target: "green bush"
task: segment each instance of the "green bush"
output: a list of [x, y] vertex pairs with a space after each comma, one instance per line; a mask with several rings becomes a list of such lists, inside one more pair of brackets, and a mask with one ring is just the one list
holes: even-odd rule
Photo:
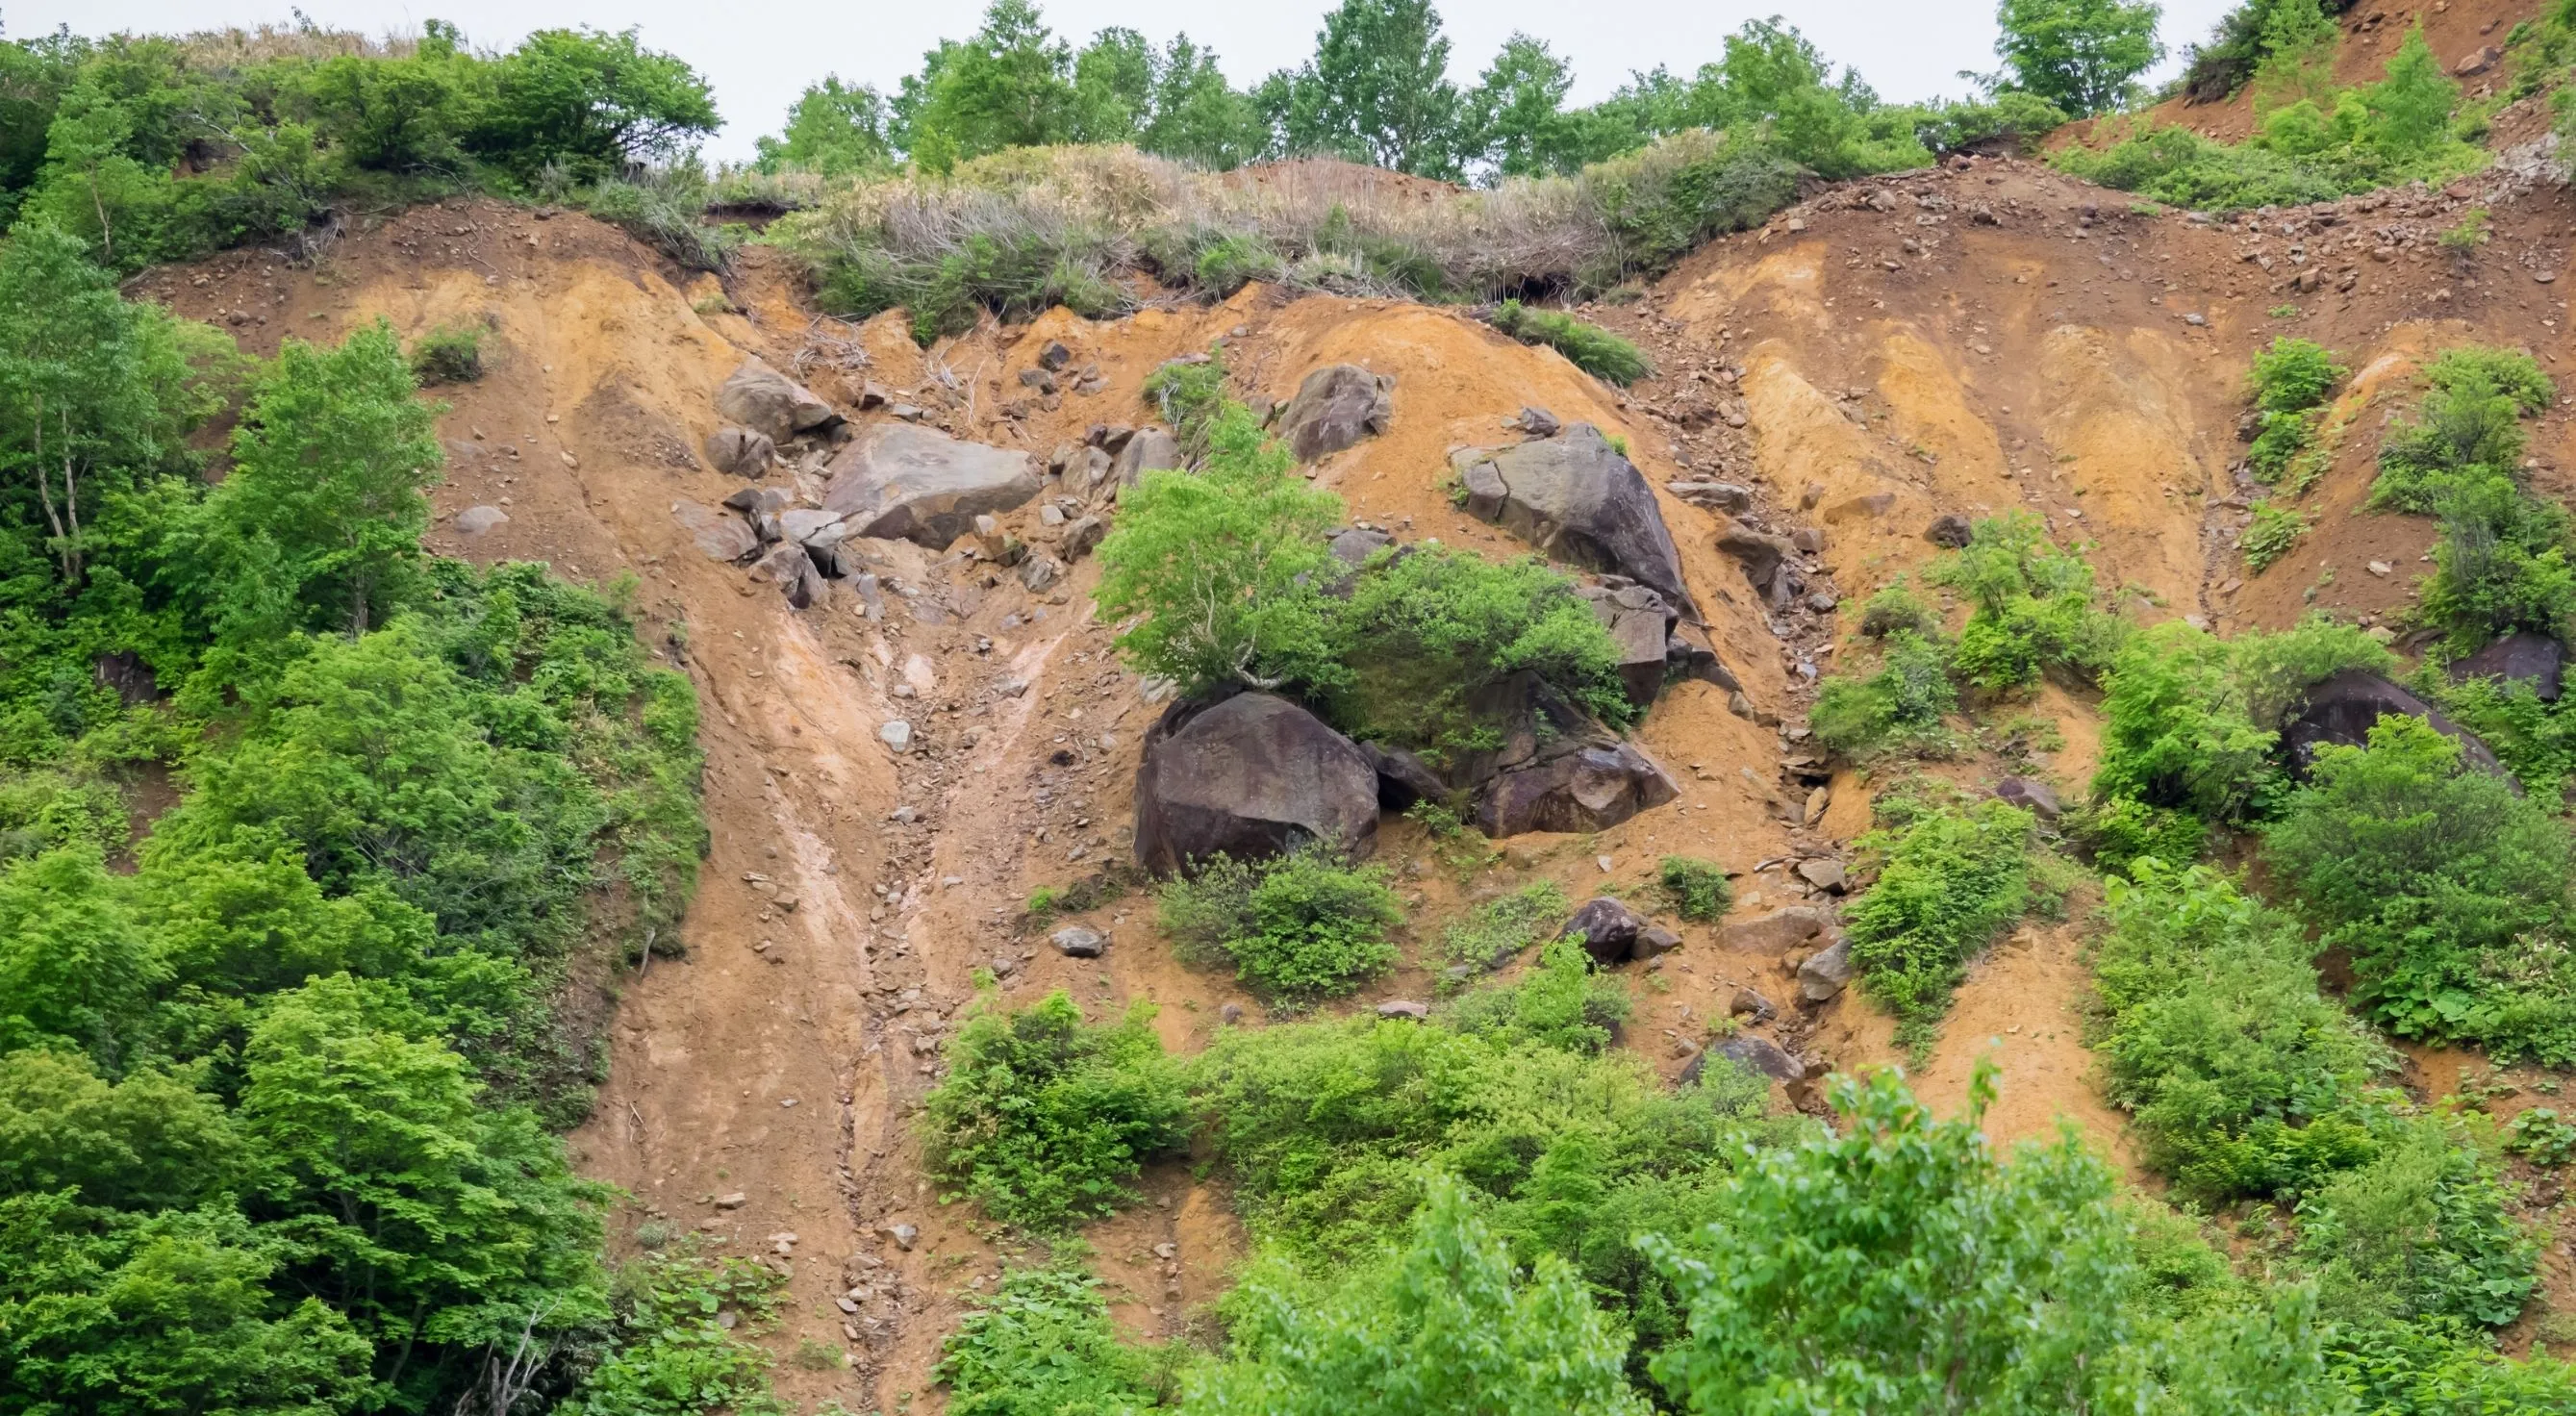
[[1527, 1044], [1596, 1055], [1611, 1045], [1632, 1008], [1625, 986], [1608, 973], [1596, 973], [1580, 941], [1567, 936], [1546, 944], [1535, 966], [1511, 986], [1485, 985], [1461, 998], [1450, 1011], [1448, 1023], [1461, 1032], [1490, 1037], [1510, 1045]]
[[425, 385], [474, 382], [482, 377], [481, 330], [467, 325], [438, 326], [414, 341], [409, 362], [419, 381]]
[[625, 1416], [629, 1413], [710, 1413], [723, 1409], [751, 1416], [781, 1411], [768, 1390], [769, 1353], [750, 1338], [773, 1327], [784, 1276], [744, 1258], [703, 1259], [688, 1251], [642, 1258], [619, 1271], [611, 1293], [612, 1334], [608, 1350], [558, 1409], [570, 1416]]
[[2373, 725], [2367, 747], [2317, 747], [2308, 785], [2292, 795], [2265, 834], [2266, 861], [2298, 908], [2320, 931], [2320, 945], [2347, 952], [2355, 979], [2350, 1001], [2400, 1036], [2482, 1044], [2500, 1059], [2530, 1055], [2554, 1067], [2576, 1058], [2576, 973], [2564, 959], [2570, 841], [2563, 827], [2503, 778], [2464, 765], [2459, 744], [2416, 718], [2392, 714]]
[[1838, 674], [1826, 680], [1810, 713], [1810, 728], [1818, 742], [1836, 755], [1858, 763], [1899, 752], [1940, 755], [1952, 742], [1943, 720], [1959, 703], [1951, 675], [1949, 647], [1943, 642], [1909, 628], [1898, 628], [1886, 635], [1877, 672], [1858, 680]]
[[1506, 300], [1487, 317], [1497, 329], [1526, 344], [1542, 344], [1556, 349], [1579, 368], [1623, 388], [1655, 373], [1653, 364], [1631, 341], [1557, 311], [1528, 308], [1516, 300]]
[[1937, 559], [1924, 574], [1925, 582], [1958, 591], [1972, 606], [1952, 654], [1952, 669], [1962, 680], [1985, 689], [2007, 689], [2035, 681], [2044, 670], [2059, 669], [2088, 682], [2106, 669], [2123, 633], [2121, 622], [2093, 607], [2093, 573], [2081, 556], [2058, 549], [2048, 537], [2045, 524], [2029, 512], [2018, 510], [1974, 523], [1968, 545]]
[[2028, 812], [1991, 799], [1966, 808], [1935, 804], [1899, 824], [1883, 824], [1854, 842], [1877, 877], [1845, 913], [1852, 955], [1867, 993], [1897, 1017], [1904, 1031], [1919, 1038], [1944, 1010], [1969, 961], [2022, 915], [2032, 901], [2028, 853], [2035, 822]]
[[2569, 564], [2571, 517], [2557, 501], [2531, 496], [2502, 474], [2483, 474], [2459, 478], [2443, 492], [2437, 508], [2443, 530], [2434, 550], [2435, 572], [2424, 584], [2418, 612], [2425, 621], [2446, 631], [2446, 647], [2455, 655], [2474, 651], [2500, 634], [2523, 628], [2562, 638], [2576, 612], [2576, 568]]
[[991, 1295], [978, 1298], [945, 1341], [932, 1377], [949, 1388], [948, 1410], [962, 1416], [1054, 1416], [1058, 1413], [1119, 1413], [1160, 1405], [1168, 1382], [1152, 1352], [1122, 1343], [1096, 1279], [1075, 1266], [1008, 1269]]
[[749, 233], [739, 224], [711, 224], [706, 216], [713, 197], [706, 173], [692, 160], [671, 167], [641, 170], [626, 176], [605, 177], [588, 186], [567, 191], [565, 200], [600, 220], [620, 228], [689, 271], [726, 272]]
[[1443, 930], [1438, 951], [1441, 961], [1472, 974], [1500, 967], [1526, 947], [1551, 937], [1566, 920], [1571, 905], [1563, 891], [1554, 882], [1540, 881], [1482, 905]]
[[2306, 518], [2293, 509], [2266, 501], [2254, 507], [2251, 521], [2242, 534], [2239, 545], [2248, 569], [2257, 574], [2289, 553], [2309, 529]]
[[2410, 681], [2416, 691], [2485, 743], [2533, 796], [2556, 801], [2576, 776], [2576, 700], [2542, 701], [2533, 682], [2480, 676], [2454, 682], [2443, 666], [2430, 664]]
[[2560, 1167], [2576, 1160], [2576, 1125], [2563, 1121], [2553, 1107], [2533, 1107], [2516, 1114], [2504, 1129], [2503, 1147], [2507, 1152], [2524, 1156], [2537, 1166]]
[[2512, 1198], [2476, 1148], [2462, 1142], [2448, 1122], [2426, 1116], [2408, 1121], [2384, 1144], [2375, 1160], [2327, 1180], [2299, 1203], [2297, 1252], [2318, 1274], [2322, 1305], [2329, 1316], [2358, 1327], [2407, 1326], [2437, 1331], [2503, 1327], [2518, 1318], [2536, 1284], [2537, 1241], [2512, 1213]]
[[2394, 426], [2383, 441], [2371, 506], [2421, 514], [2441, 514], [2444, 503], [2463, 488], [2501, 478], [2519, 485], [2525, 438], [2519, 420], [2545, 409], [2555, 400], [2554, 386], [2526, 352], [2460, 345], [2439, 355], [2426, 370], [2428, 388], [2415, 421]]
[[1404, 916], [1380, 866], [1350, 866], [1330, 848], [1315, 846], [1265, 860], [1243, 863], [1221, 855], [1197, 864], [1196, 877], [1177, 877], [1160, 892], [1159, 921], [1185, 962], [1232, 965], [1240, 981], [1270, 997], [1297, 1000], [1348, 993], [1394, 964], [1397, 955], [1385, 932], [1402, 924]]
[[1191, 272], [1198, 286], [1220, 299], [1231, 295], [1253, 280], [1277, 282], [1287, 271], [1283, 260], [1255, 236], [1226, 236], [1208, 243], [1200, 251]]
[[2254, 357], [2248, 377], [2249, 390], [2258, 411], [2267, 414], [2295, 414], [2321, 406], [2350, 370], [2336, 363], [2334, 354], [2310, 340], [2278, 336]]
[[1858, 627], [1863, 635], [1877, 639], [1886, 639], [1901, 631], [1908, 631], [1925, 638], [1939, 640], [1945, 633], [1940, 616], [1905, 584], [1901, 578], [1873, 594], [1864, 605]]
[[2199, 859], [2208, 836], [2208, 824], [2188, 811], [2150, 806], [2130, 797], [2112, 797], [2077, 805], [2061, 817], [2060, 828], [2076, 849], [2100, 871], [2110, 875], [2128, 875], [2141, 858], [2152, 858], [2168, 864], [2183, 865]]
[[[2313, 478], [2292, 474], [2313, 454], [2322, 457], [2318, 434], [2324, 403], [2348, 372], [2324, 347], [2304, 339], [2277, 337], [2253, 359], [2247, 385], [2261, 426], [2248, 452], [2248, 464], [2258, 480], [2271, 484], [2289, 477], [2296, 488]], [[2258, 571], [2285, 550], [2298, 528], [2281, 524], [2278, 511], [2267, 527], [2264, 508], [2257, 508], [2255, 527], [2249, 529], [2244, 542], [2249, 565]], [[2261, 539], [2276, 549], [2257, 550], [2258, 531], [2270, 532]]]
[[1665, 856], [1659, 864], [1659, 882], [1677, 915], [1688, 921], [1707, 923], [1720, 919], [1733, 904], [1733, 887], [1724, 869], [1712, 862], [1692, 857]]
[[2205, 866], [2183, 869], [2146, 857], [2132, 863], [2132, 879], [2106, 882], [2109, 924], [2093, 958], [2098, 1024], [2090, 1043], [2100, 1063], [2106, 1099], [2132, 1113], [2143, 1161], [2189, 1195], [2216, 1201], [2307, 1190], [2321, 1176], [2364, 1160], [2373, 1148], [2369, 1117], [2360, 1114], [2370, 1084], [2394, 1062], [2337, 1004], [2322, 995], [2301, 924], [2243, 894]]
[[1004, 1010], [987, 1001], [969, 1018], [948, 1047], [950, 1074], [924, 1101], [921, 1122], [928, 1168], [948, 1200], [973, 1197], [994, 1219], [1027, 1229], [1054, 1230], [1112, 1211], [1135, 1198], [1130, 1184], [1143, 1163], [1178, 1148], [1186, 1136], [1187, 1103], [1180, 1077], [1150, 1025], [1152, 1005], [1138, 1002], [1118, 1024], [1088, 1025], [1069, 996], [1059, 991], [1024, 1010]]

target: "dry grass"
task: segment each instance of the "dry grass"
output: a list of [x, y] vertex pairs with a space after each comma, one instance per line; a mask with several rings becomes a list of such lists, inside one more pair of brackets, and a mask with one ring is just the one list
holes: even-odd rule
[[351, 55], [370, 58], [409, 58], [417, 49], [418, 35], [389, 33], [377, 40], [354, 31], [311, 27], [262, 24], [250, 30], [238, 27], [194, 32], [179, 37], [176, 43], [188, 68], [202, 70], [238, 69], [281, 60], [319, 60]]

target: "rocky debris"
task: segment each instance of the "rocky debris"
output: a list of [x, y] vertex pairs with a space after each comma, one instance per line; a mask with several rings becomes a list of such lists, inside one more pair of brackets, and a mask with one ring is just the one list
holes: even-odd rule
[[1682, 500], [1713, 511], [1729, 514], [1741, 513], [1752, 506], [1753, 494], [1749, 488], [1736, 484], [1714, 481], [1673, 481], [1666, 484], [1666, 490]]
[[[2510, 682], [2530, 682], [2538, 700], [2554, 703], [2562, 694], [2565, 648], [2557, 639], [2531, 631], [2520, 631], [2501, 638], [2448, 666], [2453, 682], [2479, 677], [2494, 677]], [[464, 516], [458, 516], [459, 530], [464, 530]]]
[[1062, 577], [1065, 567], [1059, 560], [1042, 553], [1032, 553], [1018, 566], [1018, 577], [1024, 589], [1032, 593], [1042, 592], [1052, 586]]
[[1448, 785], [1416, 755], [1409, 751], [1364, 741], [1358, 747], [1377, 775], [1379, 804], [1383, 810], [1400, 812], [1423, 800], [1442, 801], [1451, 795]]
[[2462, 55], [2451, 68], [2452, 75], [2457, 78], [2466, 78], [2482, 74], [2493, 68], [2503, 58], [2503, 52], [2498, 46], [2486, 45]]
[[1373, 528], [1353, 527], [1338, 531], [1329, 542], [1330, 553], [1340, 562], [1355, 569], [1364, 564], [1371, 554], [1394, 543], [1392, 535]]
[[1748, 1016], [1756, 1026], [1776, 1016], [1776, 1008], [1765, 995], [1749, 987], [1738, 987], [1729, 1004], [1730, 1016]]
[[1516, 428], [1530, 438], [1543, 439], [1555, 437], [1562, 428], [1560, 420], [1550, 410], [1534, 405], [1524, 405], [1512, 419], [1507, 420], [1506, 426]]
[[721, 385], [716, 398], [717, 411], [730, 422], [770, 439], [773, 444], [785, 443], [796, 435], [841, 422], [841, 416], [820, 398], [756, 358], [749, 358]]
[[880, 1236], [890, 1240], [902, 1251], [911, 1251], [917, 1242], [919, 1232], [916, 1226], [906, 1223], [900, 1223], [881, 1227], [875, 1231]]
[[1800, 583], [1795, 575], [1787, 572], [1797, 549], [1791, 539], [1730, 520], [1721, 527], [1716, 539], [1717, 550], [1739, 562], [1754, 589], [1768, 598], [1775, 607], [1786, 605], [1799, 590]]
[[1848, 885], [1846, 867], [1840, 861], [1827, 857], [1818, 857], [1800, 861], [1795, 868], [1797, 875], [1813, 888], [1833, 894], [1842, 894]]
[[892, 719], [883, 724], [878, 731], [879, 738], [888, 748], [899, 754], [907, 752], [912, 745], [913, 729], [908, 720]]
[[845, 520], [859, 537], [901, 537], [937, 550], [970, 531], [976, 515], [1011, 511], [1035, 497], [1040, 486], [1032, 458], [1026, 453], [953, 439], [933, 430], [909, 424], [877, 424], [865, 430], [833, 458], [822, 506]]
[[1532, 831], [1580, 832], [1603, 829], [1679, 796], [1678, 784], [1651, 757], [1589, 718], [1531, 672], [1521, 672], [1480, 690], [1468, 707], [1473, 721], [1492, 728], [1500, 740], [1497, 747], [1463, 756], [1447, 780], [1478, 793], [1474, 820], [1487, 836], [1500, 838]]
[[1597, 966], [1607, 967], [1628, 961], [1642, 931], [1648, 927], [1648, 921], [1630, 906], [1615, 898], [1604, 896], [1589, 900], [1576, 911], [1560, 932], [1561, 936], [1577, 938]]
[[691, 535], [697, 548], [711, 559], [727, 562], [739, 561], [756, 553], [761, 543], [749, 523], [740, 516], [692, 501], [680, 500], [673, 503], [672, 514], [675, 521]]
[[1726, 947], [1776, 957], [1784, 955], [1818, 937], [1832, 925], [1829, 912], [1813, 906], [1798, 905], [1727, 923], [1719, 930], [1719, 942]]
[[2054, 789], [2042, 782], [2028, 778], [2016, 776], [2005, 778], [1996, 785], [1995, 796], [2017, 807], [2029, 811], [2043, 822], [2053, 822], [2059, 819], [2063, 809], [2061, 801]]
[[1373, 846], [1379, 811], [1379, 775], [1359, 747], [1299, 706], [1267, 693], [1239, 693], [1218, 700], [1175, 703], [1147, 734], [1136, 783], [1134, 847], [1138, 864], [1155, 874], [1185, 871], [1219, 852], [1241, 861], [1275, 855], [1315, 841], [1359, 854]]
[[1082, 925], [1069, 925], [1054, 931], [1049, 940], [1064, 956], [1085, 959], [1101, 957], [1105, 951], [1106, 938], [1098, 932]]
[[1944, 514], [1934, 518], [1923, 533], [1924, 539], [1936, 546], [1946, 549], [1958, 549], [1967, 546], [1971, 536], [1971, 527], [1967, 518], [1956, 514]]
[[1163, 428], [1148, 426], [1129, 437], [1113, 458], [1110, 474], [1116, 486], [1122, 489], [1136, 485], [1145, 471], [1182, 468], [1187, 464], [1181, 445], [1175, 436]]
[[1072, 351], [1060, 341], [1050, 340], [1041, 349], [1037, 357], [1038, 366], [1049, 372], [1059, 372], [1066, 367], [1072, 357]]
[[1391, 1000], [1377, 1005], [1376, 1015], [1383, 1019], [1402, 1019], [1420, 1021], [1428, 1018], [1430, 1010], [1428, 1005], [1422, 1002], [1409, 1000]]
[[802, 544], [782, 539], [751, 569], [751, 578], [757, 582], [776, 583], [791, 606], [800, 611], [826, 599], [829, 585]]
[[2284, 727], [2280, 738], [2294, 775], [2304, 776], [2318, 744], [2365, 746], [2370, 728], [2382, 715], [2401, 714], [2417, 717], [2462, 745], [2464, 764], [2498, 775], [2505, 775], [2495, 755], [2479, 737], [2443, 715], [2415, 694], [2379, 675], [2360, 670], [2344, 670], [2309, 688], [2297, 713]]
[[745, 427], [728, 425], [709, 435], [704, 444], [704, 451], [717, 471], [748, 478], [756, 478], [764, 474], [775, 460], [776, 443], [769, 435]]
[[1393, 376], [1375, 374], [1354, 364], [1333, 364], [1309, 372], [1279, 418], [1278, 431], [1300, 462], [1311, 462], [1354, 445], [1364, 436], [1383, 434], [1391, 421]]
[[1854, 972], [1847, 938], [1837, 938], [1831, 945], [1806, 959], [1798, 968], [1797, 975], [1801, 998], [1810, 1003], [1822, 1003], [1839, 994], [1852, 980]]
[[459, 512], [453, 522], [455, 530], [462, 535], [479, 537], [510, 521], [510, 517], [496, 506], [476, 505]]
[[723, 503], [726, 507], [741, 513], [764, 545], [781, 539], [785, 536], [782, 517], [794, 507], [794, 495], [784, 488], [755, 486], [740, 489], [729, 495]]
[[1452, 455], [1452, 465], [1466, 488], [1468, 513], [1504, 528], [1548, 555], [1598, 571], [1625, 576], [1654, 590], [1694, 621], [1698, 614], [1683, 582], [1677, 550], [1650, 488], [1641, 474], [1592, 424], [1576, 423], [1554, 438], [1498, 448], [1464, 448]]
[[1107, 537], [1108, 525], [1099, 516], [1087, 515], [1070, 522], [1064, 527], [1056, 543], [1064, 559], [1069, 562], [1080, 559], [1091, 552]]

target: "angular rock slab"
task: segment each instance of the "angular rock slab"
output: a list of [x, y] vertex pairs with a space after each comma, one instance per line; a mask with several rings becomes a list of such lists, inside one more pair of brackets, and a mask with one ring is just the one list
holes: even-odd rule
[[761, 543], [749, 523], [729, 510], [708, 507], [695, 501], [682, 500], [673, 502], [672, 513], [675, 521], [691, 535], [698, 549], [712, 559], [730, 562], [746, 558], [759, 549]]
[[820, 398], [756, 358], [749, 358], [721, 385], [716, 398], [717, 409], [726, 420], [782, 444], [799, 433], [842, 421], [840, 415]]
[[1652, 492], [1641, 473], [1591, 424], [1578, 422], [1557, 437], [1496, 448], [1461, 449], [1451, 460], [1468, 493], [1467, 510], [1478, 518], [1503, 527], [1547, 555], [1597, 571], [1623, 575], [1650, 587], [1694, 620], [1698, 614], [1684, 584], [1678, 552]]
[[939, 550], [972, 530], [975, 516], [1015, 510], [1037, 494], [1041, 482], [1033, 459], [1028, 453], [956, 440], [936, 431], [906, 423], [880, 423], [867, 428], [832, 459], [823, 507], [842, 519], [855, 537], [906, 539]]
[[1356, 444], [1364, 436], [1383, 434], [1391, 420], [1393, 376], [1376, 374], [1353, 364], [1337, 364], [1320, 367], [1307, 375], [1281, 415], [1278, 430], [1300, 462], [1310, 462]]
[[1678, 783], [1646, 753], [1602, 727], [1543, 683], [1535, 673], [1523, 671], [1480, 691], [1469, 705], [1472, 719], [1495, 730], [1501, 742], [1491, 750], [1459, 756], [1447, 778], [1464, 789], [1477, 791], [1474, 822], [1489, 837], [1499, 838], [1535, 831], [1578, 832], [1602, 829], [1678, 797]]
[[749, 478], [758, 478], [770, 467], [775, 455], [775, 442], [769, 435], [745, 427], [729, 425], [721, 428], [707, 438], [704, 447], [707, 456], [718, 471]]
[[1373, 847], [1379, 809], [1379, 776], [1363, 750], [1299, 706], [1267, 693], [1240, 693], [1218, 701], [1175, 704], [1147, 735], [1135, 789], [1135, 853], [1140, 867], [1155, 873], [1187, 872], [1218, 852], [1239, 860], [1269, 857], [1320, 840], [1360, 854]]

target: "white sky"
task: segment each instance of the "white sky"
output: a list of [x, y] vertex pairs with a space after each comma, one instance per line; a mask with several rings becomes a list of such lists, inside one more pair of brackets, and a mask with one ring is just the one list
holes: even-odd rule
[[[508, 48], [532, 29], [586, 25], [607, 30], [638, 26], [647, 45], [677, 53], [710, 79], [727, 126], [708, 148], [712, 158], [747, 159], [755, 136], [775, 130], [803, 87], [829, 73], [889, 90], [941, 36], [962, 37], [976, 27], [984, 0], [863, 0], [856, 4], [696, 0], [305, 0], [301, 8], [319, 24], [368, 32], [410, 31], [432, 16], [456, 22], [477, 47]], [[1718, 54], [1723, 36], [1748, 19], [1780, 12], [1839, 63], [1855, 66], [1884, 97], [1900, 100], [1965, 93], [1958, 70], [1993, 70], [1993, 0], [1585, 0], [1450, 0], [1440, 6], [1452, 44], [1453, 79], [1471, 82], [1512, 31], [1523, 30], [1547, 41], [1575, 66], [1577, 103], [1604, 97], [1632, 71], [1662, 63], [1685, 73]], [[1238, 86], [1308, 57], [1328, 0], [1042, 0], [1048, 22], [1078, 43], [1106, 24], [1125, 24], [1160, 45], [1179, 29], [1216, 50]], [[289, 4], [270, 0], [17, 0], [0, 12], [9, 37], [29, 37], [67, 23], [80, 33], [162, 32], [289, 22]], [[2204, 37], [2235, 0], [2166, 0], [2162, 36], [2171, 52]], [[2153, 77], [2176, 71], [2171, 57]]]

